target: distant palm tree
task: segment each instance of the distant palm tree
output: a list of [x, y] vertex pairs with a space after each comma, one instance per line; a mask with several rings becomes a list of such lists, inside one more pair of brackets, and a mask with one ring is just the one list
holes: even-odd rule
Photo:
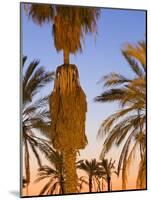
[[102, 159], [100, 163], [101, 169], [104, 175], [105, 181], [106, 179], [108, 191], [111, 191], [111, 176], [113, 172], [114, 174], [115, 170], [115, 165], [114, 167], [115, 161], [111, 161], [113, 160], [111, 158], [109, 162], [108, 159]]
[[[111, 148], [115, 144], [119, 146], [124, 140], [124, 145], [119, 159], [118, 166], [118, 175], [122, 168], [122, 185], [123, 189], [126, 189], [127, 173], [135, 153], [138, 149], [140, 153], [140, 160], [139, 171], [137, 179], [137, 187], [145, 188], [146, 182], [146, 125], [145, 127], [146, 121], [146, 43], [142, 41], [135, 45], [128, 45], [122, 49], [122, 53], [129, 65], [131, 70], [134, 74], [134, 78], [128, 78], [120, 74], [114, 73], [104, 76], [103, 80], [105, 88], [106, 87], [110, 89], [106, 91], [101, 94], [101, 95], [96, 97], [95, 100], [97, 102], [118, 102], [121, 109], [104, 120], [99, 131], [99, 134], [107, 134], [107, 138], [105, 140], [103, 149], [101, 154], [102, 158]], [[140, 175], [140, 169], [143, 169], [143, 176]], [[142, 184], [140, 187], [140, 182]]]
[[46, 23], [52, 23], [53, 29], [54, 44], [56, 48], [57, 51], [63, 50], [64, 54], [64, 64], [69, 64], [69, 53], [71, 53], [75, 54], [78, 50], [82, 51], [82, 42], [86, 33], [95, 33], [96, 31], [96, 26], [98, 17], [99, 19], [100, 13], [100, 8], [90, 8], [86, 7], [70, 6], [57, 5], [45, 4], [25, 4], [25, 7], [27, 11], [28, 16], [30, 16], [33, 20], [35, 22], [40, 26]]
[[27, 181], [26, 180], [24, 176], [22, 179], [22, 187], [25, 188], [26, 186]]
[[86, 176], [80, 176], [79, 178], [78, 176], [77, 187], [77, 192], [80, 193], [82, 192], [83, 187], [84, 183], [85, 185], [89, 185], [88, 181]]
[[96, 181], [99, 186], [98, 180], [99, 182], [100, 177], [101, 179], [103, 175], [103, 170], [101, 170], [99, 162], [96, 161], [96, 159], [92, 159], [91, 161], [85, 160], [81, 160], [77, 162], [77, 168], [82, 170], [86, 172], [88, 176], [88, 181], [85, 180], [83, 176], [81, 179], [81, 181], [87, 184], [88, 184], [89, 188], [89, 192], [92, 192], [93, 187], [95, 184]]
[[39, 194], [40, 195], [47, 194], [45, 195], [56, 194], [64, 194], [64, 179], [63, 162], [63, 158], [60, 152], [56, 151], [57, 150], [52, 150], [47, 156], [47, 158], [50, 162], [51, 166], [41, 166], [38, 170], [38, 177], [35, 181], [35, 183], [36, 183], [42, 180], [47, 179], [48, 181], [49, 182], [45, 183]]
[[37, 93], [49, 83], [53, 80], [54, 74], [53, 72], [45, 72], [44, 68], [42, 67], [38, 67], [39, 61], [37, 60], [32, 61], [29, 65], [29, 66], [25, 68], [25, 62], [27, 59], [27, 57], [23, 57], [23, 64], [22, 93], [22, 133], [23, 133], [22, 137], [22, 141], [24, 146], [23, 150], [24, 154], [25, 174], [27, 193], [28, 195], [28, 187], [30, 180], [30, 164], [29, 160], [30, 156], [29, 148], [35, 156], [37, 160], [39, 166], [41, 166], [41, 160], [37, 151], [37, 148], [41, 150], [42, 152], [43, 148], [43, 145], [49, 145], [49, 141], [43, 138], [38, 137], [38, 135], [36, 135], [36, 131], [39, 131], [39, 133], [44, 133], [42, 134], [47, 135], [49, 131], [50, 127], [50, 119], [48, 110], [47, 105], [48, 97], [44, 97], [42, 98], [36, 97]]

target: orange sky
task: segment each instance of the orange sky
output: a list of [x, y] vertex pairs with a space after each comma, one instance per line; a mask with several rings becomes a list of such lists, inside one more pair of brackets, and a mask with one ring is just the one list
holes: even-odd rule
[[[34, 181], [36, 178], [38, 165], [37, 164], [36, 159], [31, 156], [31, 161], [30, 159], [31, 167], [31, 182], [29, 186], [28, 196], [37, 196], [44, 185], [48, 180], [45, 180], [38, 183], [34, 183]], [[136, 182], [137, 170], [138, 166], [137, 165], [138, 161], [136, 156], [136, 161], [131, 168], [129, 174], [128, 173], [127, 189], [136, 189]], [[122, 176], [118, 177], [114, 174], [112, 176], [112, 190], [122, 190], [122, 184], [121, 177]], [[110, 154], [110, 156], [114, 158], [117, 154], [117, 152], [116, 151], [112, 151]], [[79, 172], [78, 170], [78, 175], [79, 177], [83, 175], [86, 176], [86, 174], [80, 170]], [[88, 192], [88, 187], [85, 185], [83, 188], [82, 192]], [[49, 165], [49, 162], [43, 157], [43, 162], [45, 165]], [[104, 181], [104, 191], [107, 191], [107, 186]], [[26, 191], [27, 190], [23, 189], [23, 196], [26, 196]], [[81, 159], [81, 155], [80, 158], [78, 159]], [[40, 155], [42, 156], [44, 155]], [[90, 156], [89, 158], [91, 158]], [[32, 156], [32, 153], [31, 154]]]

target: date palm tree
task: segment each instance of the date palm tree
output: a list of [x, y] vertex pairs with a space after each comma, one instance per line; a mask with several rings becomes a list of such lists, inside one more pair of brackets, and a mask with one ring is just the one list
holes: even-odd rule
[[24, 158], [25, 170], [25, 175], [27, 194], [28, 196], [28, 187], [30, 180], [30, 149], [37, 160], [39, 166], [41, 166], [41, 160], [39, 154], [36, 149], [38, 149], [42, 150], [43, 145], [49, 145], [49, 140], [47, 140], [43, 138], [41, 138], [36, 134], [37, 132], [42, 133], [47, 136], [50, 128], [50, 117], [47, 106], [48, 101], [48, 97], [38, 98], [39, 97], [36, 98], [37, 93], [49, 83], [53, 80], [54, 74], [53, 72], [45, 72], [44, 68], [38, 66], [40, 61], [36, 60], [32, 61], [29, 65], [30, 66], [25, 67], [25, 63], [27, 59], [27, 57], [23, 57], [23, 61], [22, 62], [23, 66], [22, 91], [22, 134], [21, 138], [24, 146], [23, 147]]
[[97, 183], [99, 187], [99, 180], [100, 182], [99, 178], [100, 180], [104, 174], [103, 170], [102, 169], [101, 167], [100, 169], [100, 163], [95, 160], [97, 159], [92, 159], [91, 161], [85, 160], [81, 160], [77, 162], [77, 168], [82, 170], [86, 172], [88, 176], [88, 181], [85, 181], [87, 180], [82, 178], [81, 181], [83, 181], [83, 182], [88, 184], [89, 188], [89, 192], [92, 192], [93, 188], [93, 187], [95, 184], [96, 183]]
[[114, 167], [115, 161], [111, 161], [113, 160], [111, 158], [109, 162], [108, 159], [102, 159], [100, 163], [101, 169], [104, 175], [105, 181], [106, 179], [108, 191], [111, 191], [111, 176], [114, 171], [115, 173], [115, 165]]
[[88, 33], [96, 33], [96, 27], [98, 18], [100, 14], [100, 8], [90, 8], [82, 7], [54, 5], [34, 4], [25, 4], [28, 16], [32, 18], [38, 25], [42, 25], [46, 23], [52, 23], [52, 29], [54, 40], [54, 45], [57, 51], [63, 50], [64, 58], [64, 65], [58, 67], [56, 71], [56, 77], [53, 91], [50, 97], [49, 103], [51, 119], [52, 119], [51, 131], [53, 135], [52, 141], [53, 143], [53, 147], [62, 152], [64, 162], [65, 178], [65, 193], [76, 193], [77, 191], [76, 157], [78, 150], [84, 148], [87, 143], [87, 139], [85, 133], [85, 117], [87, 109], [86, 96], [84, 92], [80, 86], [78, 72], [78, 68], [74, 65], [70, 65], [69, 58], [70, 53], [74, 54], [78, 51], [82, 51], [82, 43], [84, 40], [84, 36]]
[[36, 180], [35, 179], [35, 183], [38, 183], [39, 181], [47, 179], [49, 181], [45, 183], [39, 194], [40, 195], [44, 195], [44, 194], [48, 195], [53, 194], [64, 194], [64, 179], [63, 162], [63, 158], [60, 152], [57, 151], [52, 149], [52, 151], [47, 154], [47, 160], [51, 161], [50, 162], [50, 166], [44, 165], [46, 166], [41, 166], [38, 170], [38, 176]]
[[[109, 102], [107, 103], [118, 102], [119, 104], [120, 110], [110, 116], [104, 120], [98, 133], [107, 135], [104, 144], [103, 149], [101, 153], [102, 158], [114, 145], [121, 146], [124, 140], [124, 145], [121, 152], [118, 164], [118, 175], [122, 168], [122, 185], [123, 189], [126, 189], [127, 175], [128, 170], [134, 158], [134, 154], [138, 149], [140, 153], [140, 161], [137, 179], [137, 187], [140, 187], [140, 183], [142, 183], [141, 188], [145, 188], [146, 180], [146, 125], [145, 127], [146, 121], [146, 44], [143, 40], [136, 45], [129, 44], [123, 48], [122, 53], [124, 57], [128, 63], [131, 69], [134, 74], [134, 78], [128, 78], [120, 74], [116, 73], [112, 73], [103, 77], [104, 87], [110, 88], [99, 96], [98, 95], [95, 99], [96, 102]], [[142, 168], [143, 170], [143, 176], [139, 174]]]

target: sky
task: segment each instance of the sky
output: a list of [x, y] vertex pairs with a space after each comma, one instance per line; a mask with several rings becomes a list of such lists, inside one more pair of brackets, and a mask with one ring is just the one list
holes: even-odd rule
[[[118, 110], [118, 104], [100, 103], [95, 103], [94, 98], [105, 90], [102, 85], [97, 83], [101, 78], [103, 76], [111, 72], [115, 72], [120, 73], [128, 77], [133, 77], [133, 74], [121, 53], [121, 49], [125, 44], [130, 43], [134, 44], [144, 39], [146, 31], [145, 11], [124, 10], [114, 9], [107, 9], [103, 8], [101, 12], [101, 16], [98, 22], [98, 33], [96, 37], [90, 34], [85, 37], [82, 54], [78, 53], [74, 56], [70, 56], [70, 63], [77, 65], [79, 72], [81, 85], [84, 90], [87, 97], [88, 109], [86, 120], [86, 133], [89, 145], [82, 151], [80, 151], [80, 158], [85, 159], [97, 158], [98, 160], [101, 151], [103, 140], [102, 138], [97, 138], [97, 134], [101, 123], [104, 119], [114, 112]], [[22, 19], [21, 23], [22, 27], [22, 54], [28, 56], [27, 64], [34, 59], [39, 59], [42, 66], [46, 67], [46, 70], [53, 71], [60, 65], [63, 63], [63, 57], [62, 52], [58, 53], [54, 47], [51, 26], [51, 24], [46, 24], [41, 27], [34, 23], [28, 18], [23, 9], [22, 14]], [[52, 83], [44, 89], [40, 96], [51, 93], [54, 84]], [[113, 150], [110, 155], [114, 158], [115, 160], [119, 154], [119, 149]]]

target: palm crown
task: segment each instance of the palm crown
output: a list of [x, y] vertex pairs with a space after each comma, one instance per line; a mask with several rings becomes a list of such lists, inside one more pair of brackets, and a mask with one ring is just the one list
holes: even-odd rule
[[86, 33], [96, 33], [96, 29], [97, 21], [100, 15], [100, 10], [99, 8], [95, 8], [77, 7], [73, 6], [67, 7], [69, 6], [53, 5], [47, 5], [29, 4], [25, 4], [25, 7], [27, 11], [27, 13], [37, 24], [42, 25], [46, 23], [52, 22], [52, 31], [54, 39], [54, 44], [56, 48], [57, 51], [63, 50], [64, 52], [64, 63], [67, 64], [69, 63], [69, 53], [75, 53], [79, 50], [83, 51], [82, 50], [82, 42]]
[[97, 183], [98, 187], [98, 190], [100, 190], [100, 183], [99, 179], [103, 177], [104, 173], [101, 167], [100, 168], [100, 163], [95, 159], [90, 160], [92, 161], [85, 160], [81, 160], [77, 162], [77, 168], [83, 170], [87, 173], [88, 177], [88, 182], [83, 178], [85, 177], [81, 177], [81, 179], [80, 179], [82, 183], [83, 183], [83, 182], [88, 184], [89, 186], [89, 192], [92, 192], [93, 186], [94, 185]]
[[108, 191], [112, 190], [111, 189], [111, 179], [112, 173], [115, 173], [115, 159], [113, 162], [112, 159], [108, 160], [108, 159], [103, 158], [100, 163], [101, 169], [104, 176], [105, 181], [106, 180], [108, 188]]

